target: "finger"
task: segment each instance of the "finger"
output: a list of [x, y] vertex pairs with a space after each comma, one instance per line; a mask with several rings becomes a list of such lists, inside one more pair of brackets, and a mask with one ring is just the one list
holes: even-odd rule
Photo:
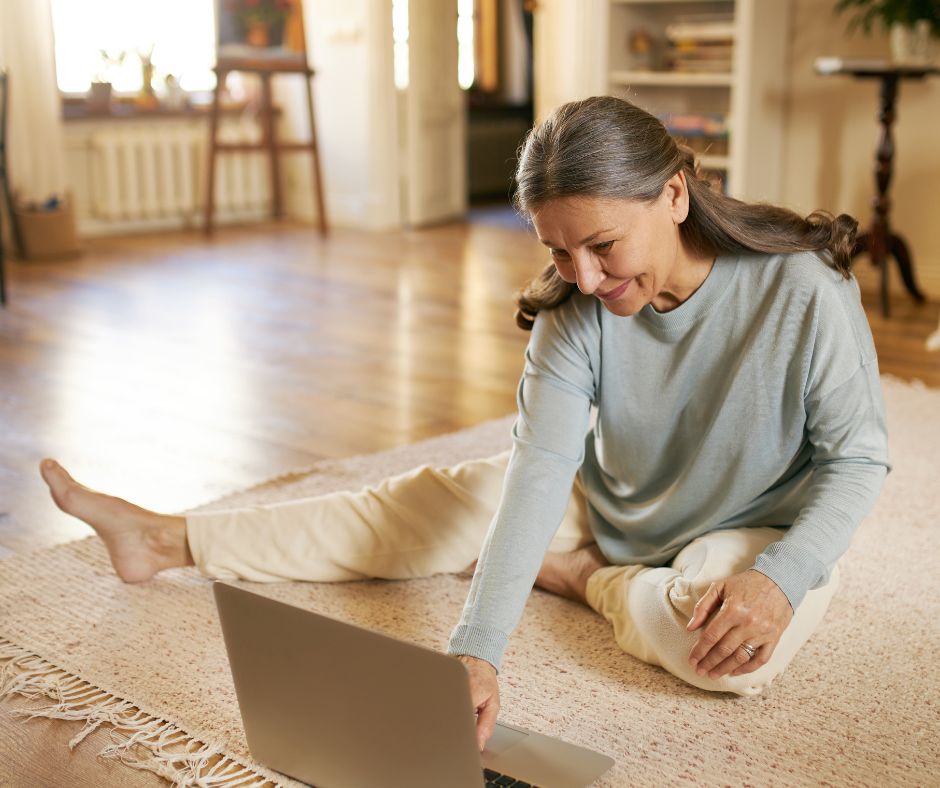
[[719, 664], [732, 657], [742, 642], [746, 642], [743, 628], [730, 626], [727, 616], [713, 632], [712, 628], [717, 620], [717, 616], [701, 635], [700, 642], [707, 639], [709, 646], [707, 653], [703, 654], [695, 667], [698, 675], [702, 676], [716, 668]]
[[761, 646], [756, 653], [754, 658], [730, 673], [732, 676], [748, 674], [758, 669], [768, 662], [776, 648], [776, 644], [768, 643]]
[[481, 707], [478, 714], [477, 723], [477, 738], [480, 751], [482, 752], [485, 747], [486, 743], [492, 735], [495, 729], [498, 714], [499, 704], [495, 699], [489, 698]]
[[719, 660], [719, 653], [712, 654], [714, 649], [734, 626], [735, 622], [723, 602], [718, 612], [700, 634], [698, 640], [690, 653], [689, 662], [693, 667], [700, 666], [702, 660], [711, 657], [711, 661], [704, 667], [710, 668], [731, 654], [720, 654]]
[[699, 599], [694, 608], [692, 617], [687, 625], [687, 631], [693, 631], [701, 626], [707, 619], [710, 614], [721, 602], [717, 584], [712, 583], [706, 593]]
[[731, 654], [708, 671], [709, 678], [716, 679], [721, 677], [746, 666], [757, 659], [760, 652], [760, 646], [752, 658], [747, 651], [740, 646], [744, 643], [748, 643], [753, 645], [753, 639], [745, 639], [739, 642], [737, 646]]

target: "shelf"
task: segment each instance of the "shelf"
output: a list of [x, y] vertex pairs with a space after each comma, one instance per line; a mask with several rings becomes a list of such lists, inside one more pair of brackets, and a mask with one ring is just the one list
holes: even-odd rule
[[[716, 172], [727, 193], [741, 199], [775, 202], [781, 193], [785, 82], [791, 0], [607, 0], [606, 76], [608, 93], [623, 98], [661, 118], [669, 116], [721, 115], [730, 131], [726, 137], [687, 132], [688, 141], [704, 152], [696, 157], [703, 171]], [[681, 68], [729, 68], [727, 42], [707, 51], [705, 43], [690, 48], [687, 61], [680, 49], [669, 46], [668, 28], [675, 35], [677, 25], [693, 25], [700, 12], [701, 36], [690, 36], [690, 41], [704, 40], [704, 25], [721, 17], [734, 19], [732, 27], [724, 30], [734, 40], [729, 71], [665, 70], [670, 62]], [[677, 129], [674, 136], [687, 136]]]
[[[721, 2], [722, 0], [611, 0], [612, 4], [617, 5], [664, 5], [681, 3], [686, 4], [698, 2], [703, 3], [710, 3]], [[723, 0], [730, 4], [735, 1], [734, 0]]]
[[651, 71], [614, 71], [609, 74], [611, 82], [616, 84], [637, 86], [692, 87], [730, 87], [733, 82], [733, 75], [729, 73], [702, 73]]
[[700, 166], [704, 169], [724, 170], [726, 171], [730, 169], [730, 157], [726, 155], [712, 155], [704, 154], [702, 155], [697, 155], [696, 158]]

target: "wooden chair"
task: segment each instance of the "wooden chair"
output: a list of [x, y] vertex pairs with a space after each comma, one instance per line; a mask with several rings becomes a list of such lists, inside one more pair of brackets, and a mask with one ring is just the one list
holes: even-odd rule
[[10, 212], [12, 227], [12, 207], [10, 203], [6, 159], [6, 123], [8, 100], [8, 73], [4, 70], [0, 70], [0, 305], [6, 305], [6, 295], [3, 236], [3, 215], [4, 203]]
[[18, 225], [13, 214], [13, 202], [11, 192], [9, 170], [7, 160], [7, 136], [9, 97], [9, 71], [0, 68], [0, 305], [5, 305], [7, 301], [4, 262], [4, 248], [2, 243], [3, 229], [3, 212], [5, 208], [10, 219], [11, 232], [14, 248], [18, 253], [22, 255], [22, 244]]

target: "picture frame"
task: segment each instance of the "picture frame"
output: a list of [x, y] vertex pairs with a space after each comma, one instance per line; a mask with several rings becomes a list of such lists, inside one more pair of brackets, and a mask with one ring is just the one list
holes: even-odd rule
[[248, 60], [288, 65], [306, 65], [307, 59], [302, 0], [216, 0], [217, 56], [218, 61]]

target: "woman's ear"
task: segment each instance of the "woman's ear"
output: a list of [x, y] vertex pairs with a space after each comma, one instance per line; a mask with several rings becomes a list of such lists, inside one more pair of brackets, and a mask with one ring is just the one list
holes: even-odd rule
[[675, 224], [681, 224], [687, 218], [689, 210], [689, 194], [687, 180], [684, 172], [680, 170], [671, 178], [667, 182], [665, 186], [665, 194], [668, 200], [670, 213]]

